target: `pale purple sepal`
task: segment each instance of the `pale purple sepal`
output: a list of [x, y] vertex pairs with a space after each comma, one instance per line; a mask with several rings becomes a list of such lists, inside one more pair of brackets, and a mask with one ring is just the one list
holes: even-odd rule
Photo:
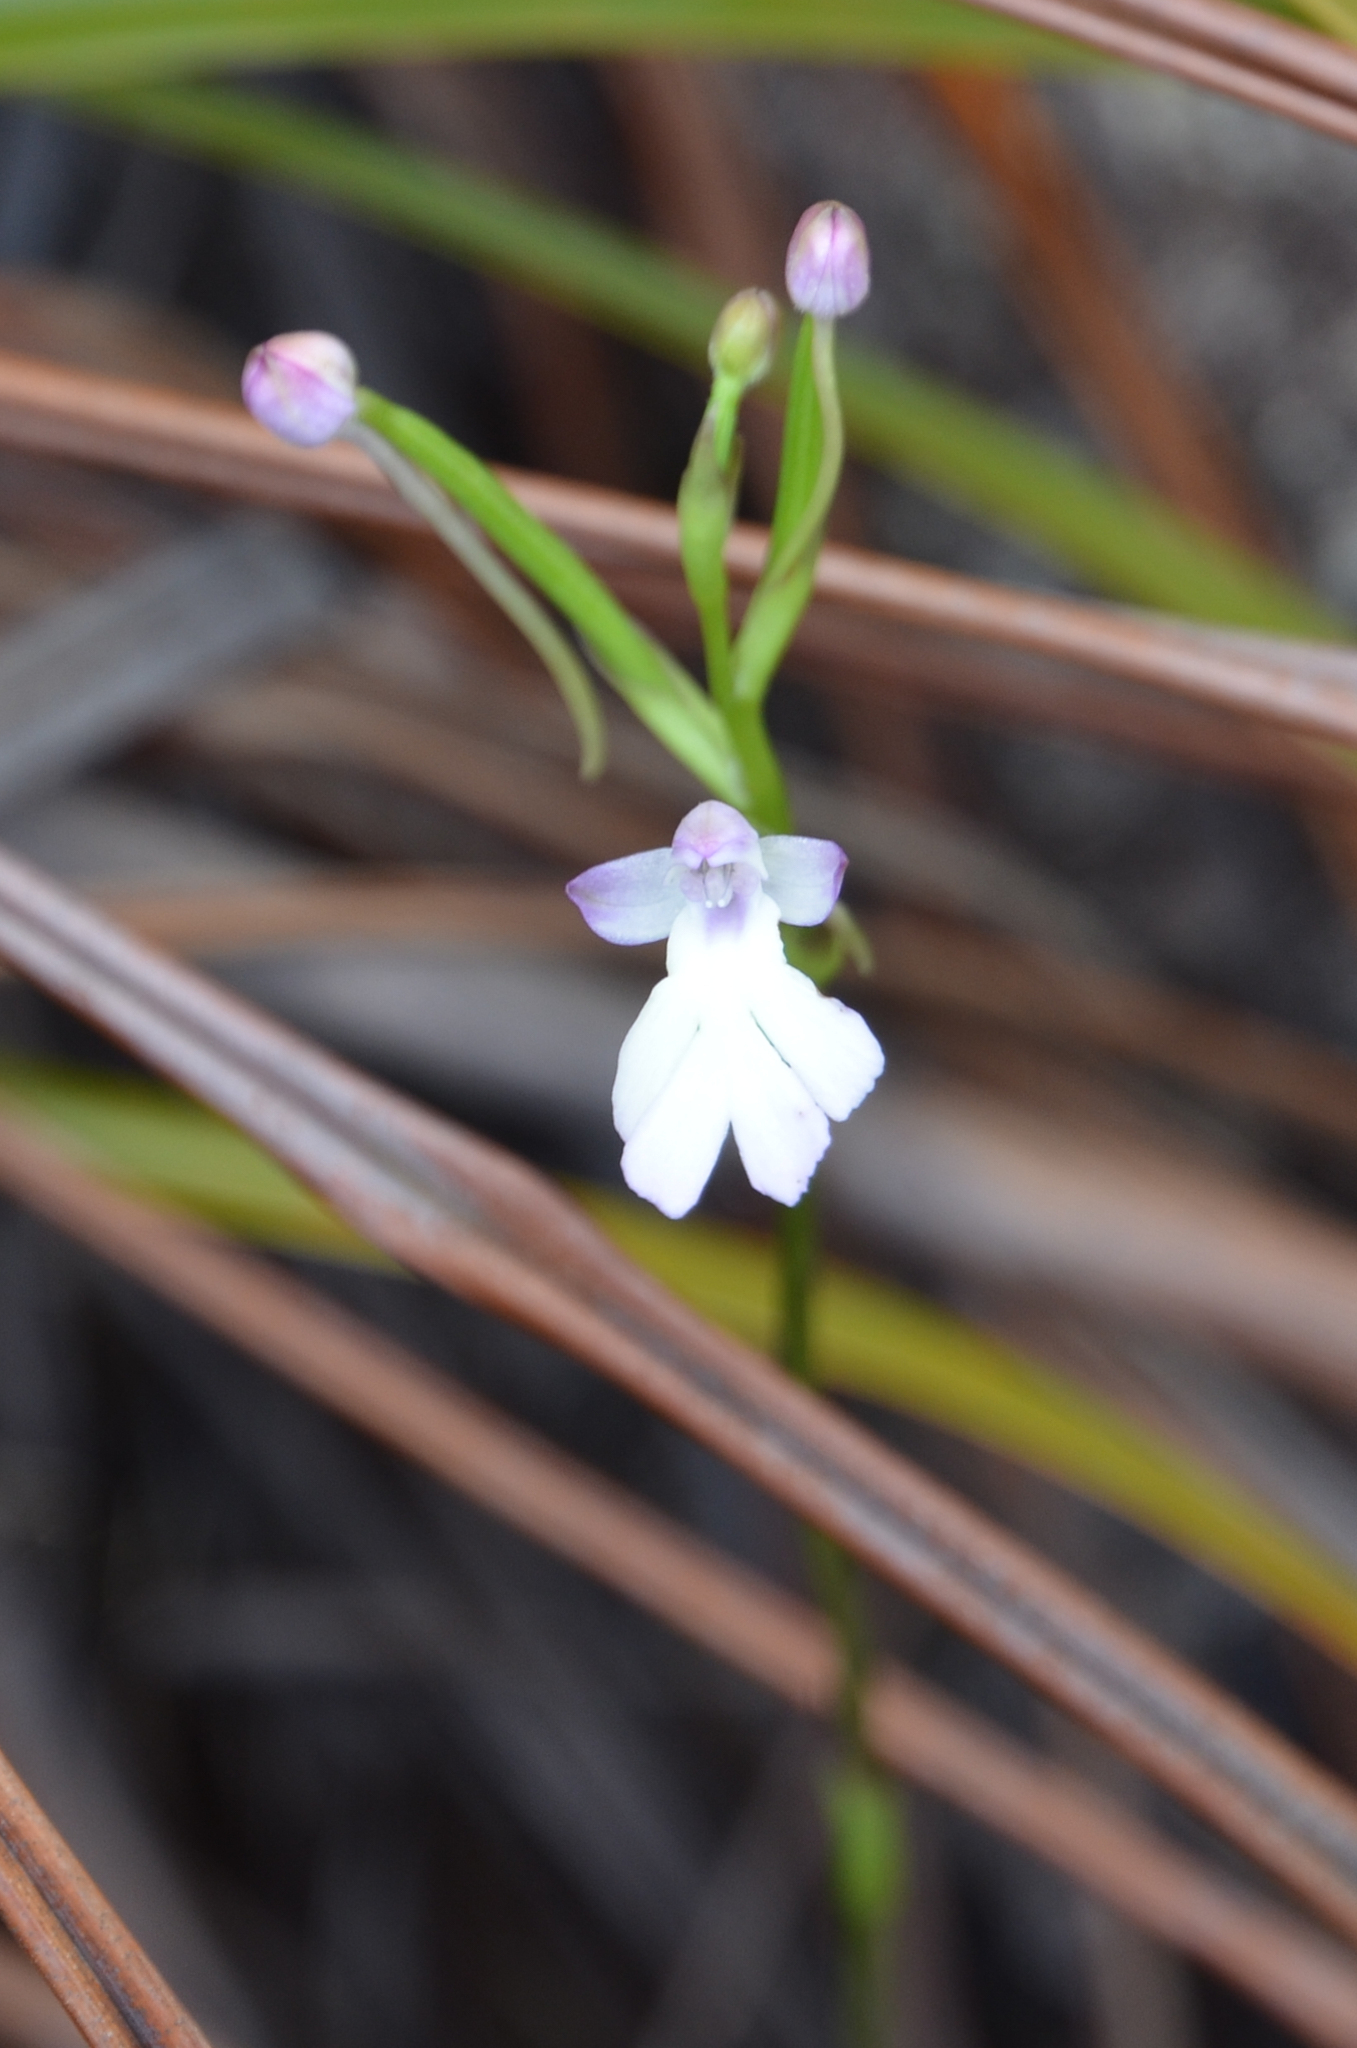
[[674, 874], [674, 858], [670, 848], [660, 848], [596, 865], [566, 884], [566, 892], [592, 930], [603, 939], [619, 945], [641, 944], [667, 937], [686, 899]]
[[839, 318], [855, 310], [867, 297], [870, 287], [870, 256], [865, 227], [854, 209], [832, 200], [814, 205], [803, 214], [790, 240], [786, 264], [786, 280], [789, 296], [796, 309], [822, 319]]
[[258, 422], [290, 444], [313, 448], [328, 441], [352, 418], [356, 408], [357, 364], [349, 348], [335, 336], [318, 331], [289, 333], [274, 337], [250, 351], [242, 376], [242, 395], [247, 408]]
[[696, 871], [704, 867], [719, 868], [741, 863], [750, 864], [761, 877], [764, 871], [759, 838], [752, 825], [733, 807], [719, 800], [710, 799], [694, 807], [681, 821], [672, 843], [672, 859], [687, 868]]
[[832, 841], [793, 835], [765, 836], [760, 842], [766, 870], [765, 891], [776, 901], [781, 922], [799, 926], [816, 926], [824, 921], [837, 903], [848, 858], [842, 848]]

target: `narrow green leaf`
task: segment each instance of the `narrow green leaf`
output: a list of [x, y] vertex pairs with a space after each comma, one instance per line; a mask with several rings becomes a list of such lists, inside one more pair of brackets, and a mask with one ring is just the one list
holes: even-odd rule
[[[218, 88], [162, 87], [80, 97], [77, 110], [192, 156], [283, 183], [529, 290], [675, 362], [703, 372], [708, 335], [729, 287], [618, 228], [573, 209], [392, 144], [366, 128], [275, 99]], [[1219, 622], [1300, 635], [1341, 636], [1347, 627], [1292, 579], [1177, 515], [1160, 500], [947, 383], [847, 340], [839, 353], [848, 444], [856, 453], [1033, 543], [1107, 594]]]
[[435, 56], [599, 55], [638, 50], [793, 56], [899, 64], [983, 63], [1071, 69], [1091, 62], [1080, 46], [949, 0], [846, 0], [831, 10], [814, 0], [389, 0], [112, 0], [0, 0], [0, 90], [43, 91], [200, 76], [214, 69]]

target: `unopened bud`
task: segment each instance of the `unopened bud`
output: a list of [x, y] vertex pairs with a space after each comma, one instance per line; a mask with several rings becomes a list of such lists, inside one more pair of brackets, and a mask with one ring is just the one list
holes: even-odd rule
[[785, 279], [792, 303], [799, 311], [824, 319], [838, 318], [857, 309], [870, 290], [870, 258], [866, 233], [860, 217], [847, 205], [830, 201], [811, 206], [800, 219], [789, 243]]
[[311, 331], [279, 335], [251, 350], [242, 373], [242, 393], [246, 407], [257, 421], [294, 446], [314, 447], [330, 440], [355, 413], [357, 366], [351, 351], [340, 339], [327, 333]]
[[776, 345], [780, 315], [776, 301], [765, 291], [750, 288], [740, 292], [726, 303], [713, 329], [708, 350], [711, 369], [717, 377], [728, 377], [745, 388], [762, 380], [769, 373]]

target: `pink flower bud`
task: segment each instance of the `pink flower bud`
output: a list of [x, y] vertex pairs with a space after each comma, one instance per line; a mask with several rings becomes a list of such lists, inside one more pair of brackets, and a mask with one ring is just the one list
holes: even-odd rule
[[811, 206], [803, 215], [792, 235], [787, 255], [786, 280], [790, 300], [799, 311], [824, 319], [840, 317], [857, 309], [870, 290], [870, 259], [866, 232], [858, 215], [846, 205], [830, 201]]
[[257, 421], [287, 442], [308, 448], [327, 442], [354, 415], [358, 365], [344, 342], [321, 331], [281, 334], [251, 350], [242, 373], [242, 393], [246, 407]]

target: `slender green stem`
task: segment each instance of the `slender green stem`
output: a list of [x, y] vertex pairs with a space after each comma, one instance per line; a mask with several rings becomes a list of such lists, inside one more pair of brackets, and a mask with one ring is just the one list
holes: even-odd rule
[[678, 492], [680, 551], [685, 579], [700, 622], [708, 689], [722, 712], [728, 712], [733, 690], [732, 648], [729, 613], [729, 579], [723, 554], [733, 518], [739, 479], [739, 453], [734, 434], [734, 421], [740, 395], [727, 380], [717, 379]]
[[732, 700], [726, 707], [727, 727], [749, 791], [747, 814], [761, 833], [784, 833], [790, 831], [792, 824], [790, 804], [781, 765], [767, 733], [762, 705]]
[[732, 668], [728, 602], [728, 581], [724, 574], [713, 580], [714, 588], [710, 595], [702, 593], [690, 582], [701, 631], [705, 670], [709, 688], [714, 699], [729, 716], [732, 691]]
[[[832, 1887], [840, 1938], [842, 2015], [845, 2048], [883, 2048], [890, 2035], [890, 1938], [898, 1906], [899, 1822], [893, 1794], [883, 1785], [866, 1749], [863, 1703], [872, 1660], [871, 1634], [861, 1574], [854, 1558], [824, 1533], [808, 1526], [803, 1532], [808, 1570], [818, 1603], [834, 1629], [840, 1656], [838, 1715], [840, 1754], [828, 1789], [827, 1816], [831, 1838]], [[779, 1213], [781, 1293], [779, 1355], [789, 1373], [804, 1384], [814, 1383], [813, 1305], [820, 1254], [817, 1199], [814, 1184], [798, 1204]]]
[[798, 336], [787, 409], [779, 492], [767, 557], [734, 646], [734, 690], [736, 699], [761, 703], [812, 594], [815, 568], [844, 459], [844, 424], [835, 363], [835, 321], [807, 317]]
[[[850, 1754], [862, 1756], [861, 1696], [870, 1654], [867, 1624], [856, 1565], [841, 1546], [814, 1529], [807, 1529], [807, 1555], [817, 1599], [835, 1623], [843, 1654], [839, 1718]], [[813, 1312], [815, 1285], [821, 1257], [817, 1191], [814, 1182], [798, 1204], [780, 1211], [778, 1222], [781, 1284], [779, 1355], [787, 1372], [806, 1385], [814, 1384]]]

